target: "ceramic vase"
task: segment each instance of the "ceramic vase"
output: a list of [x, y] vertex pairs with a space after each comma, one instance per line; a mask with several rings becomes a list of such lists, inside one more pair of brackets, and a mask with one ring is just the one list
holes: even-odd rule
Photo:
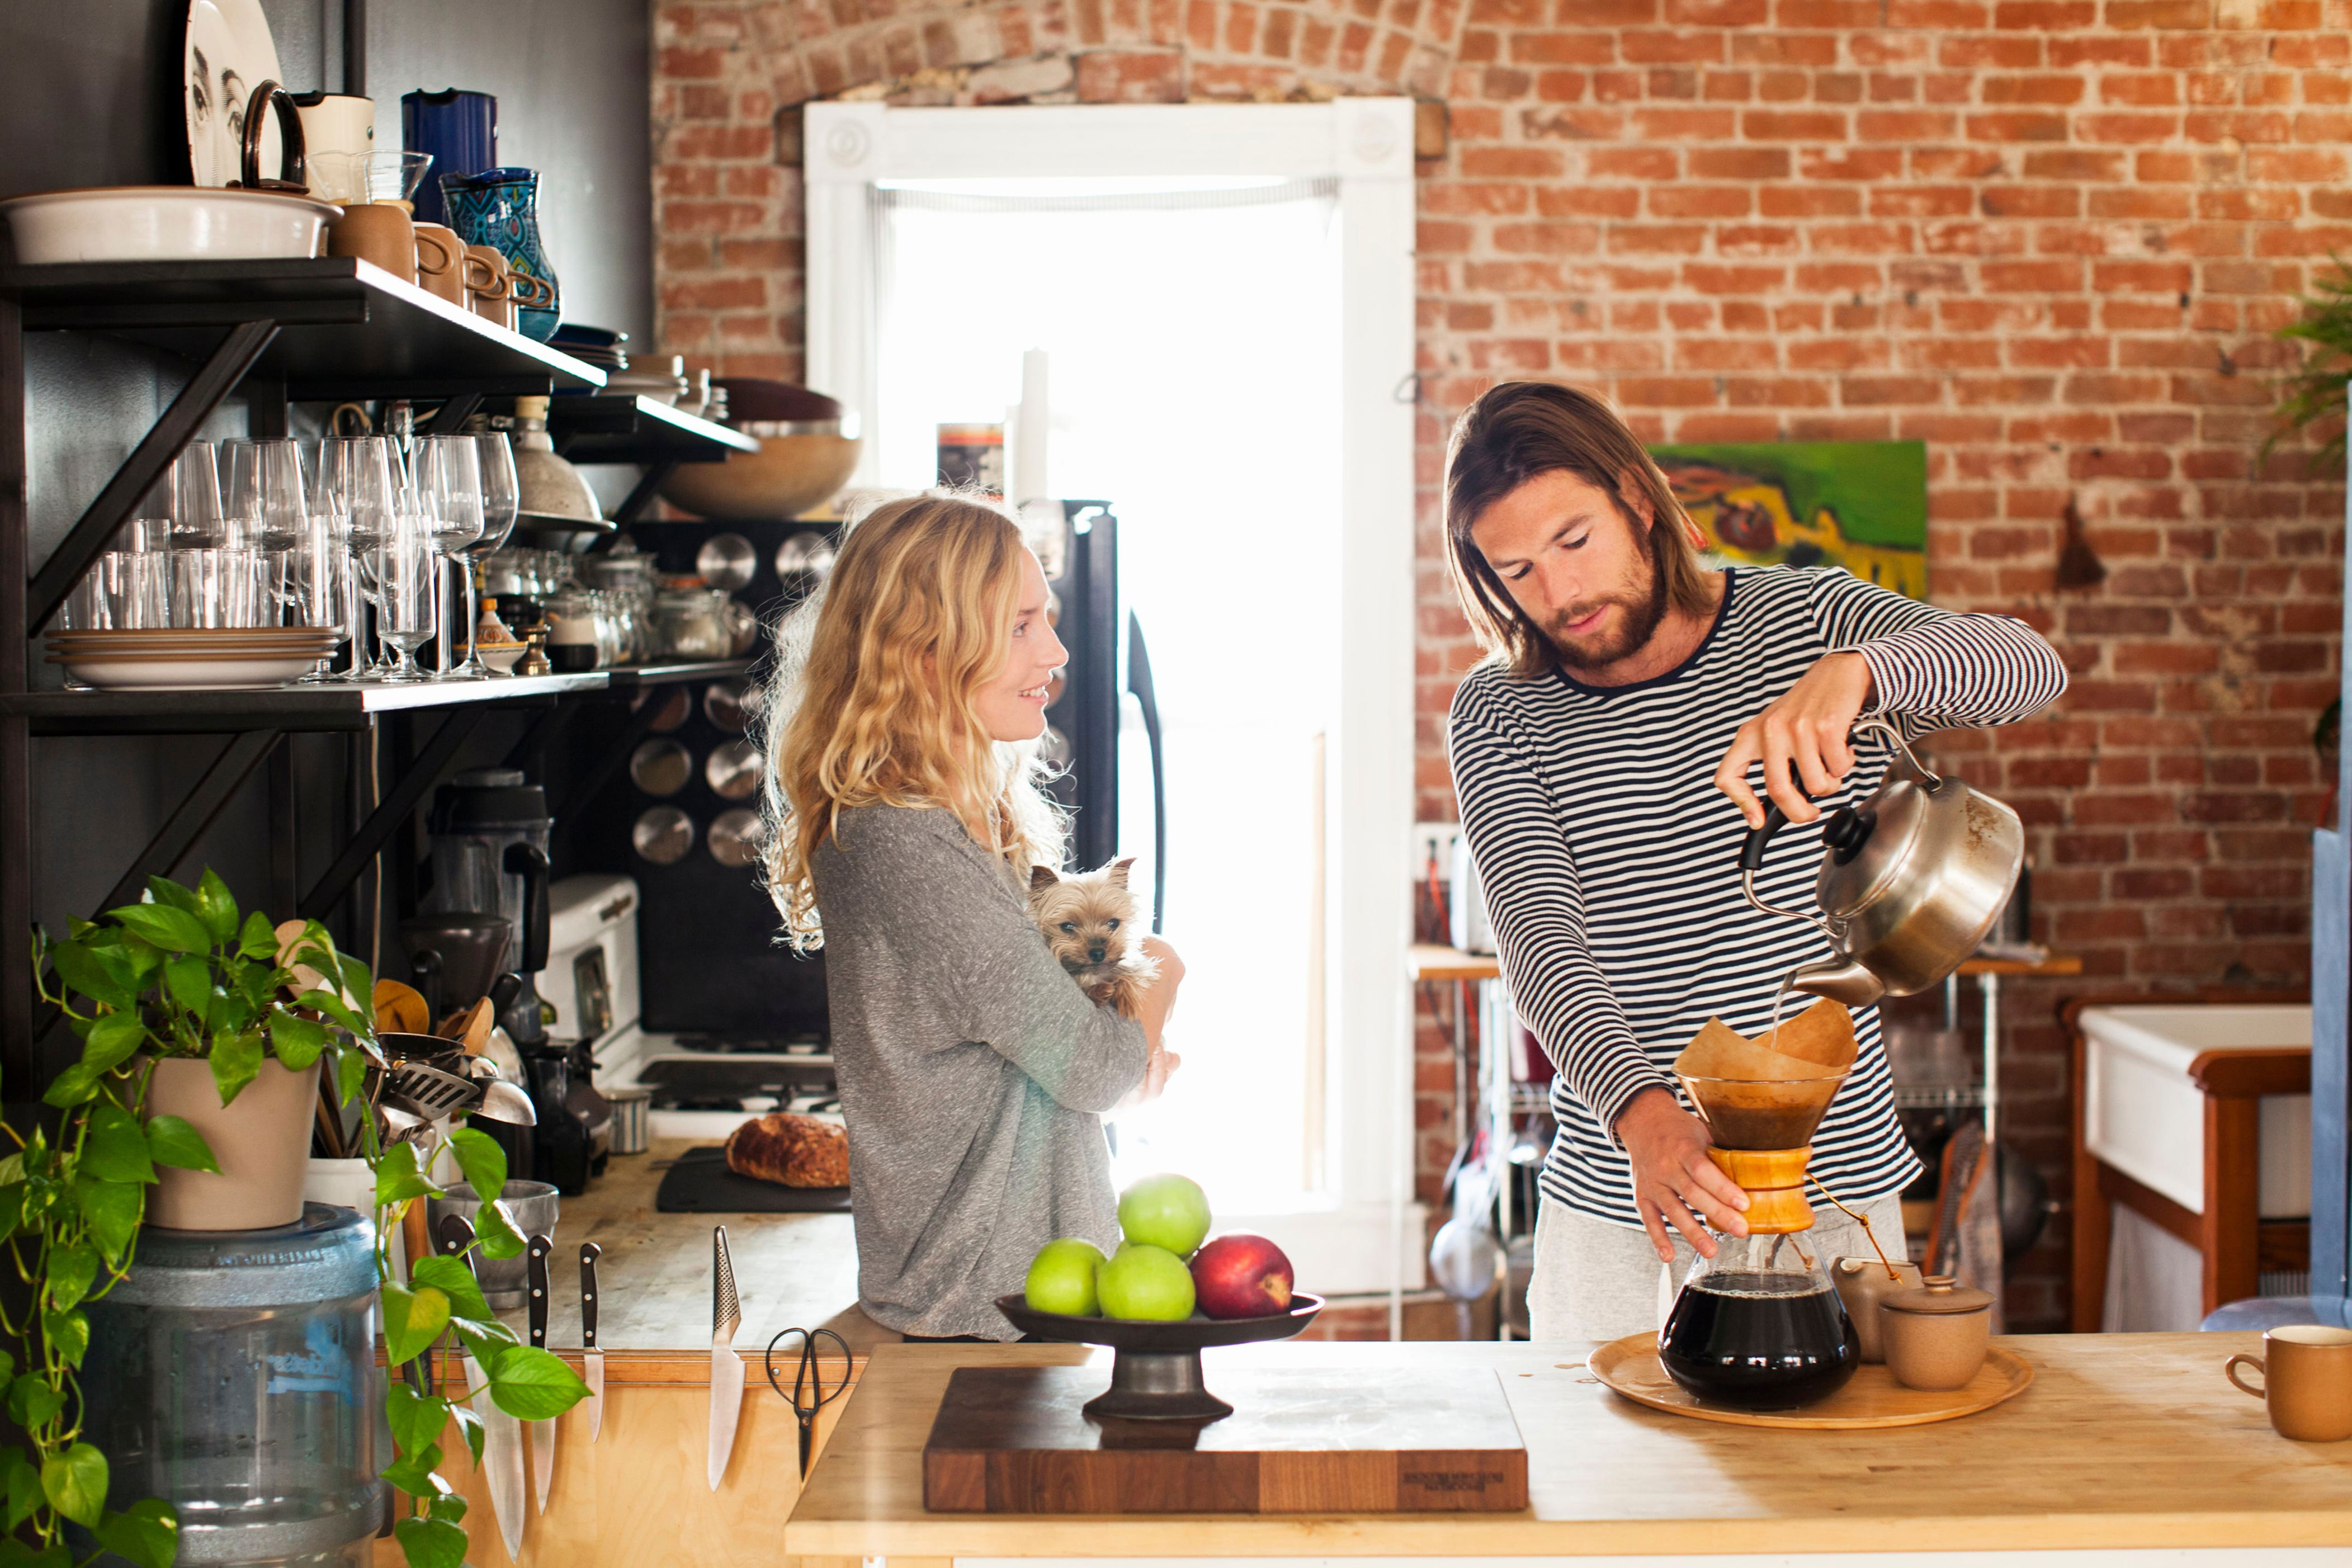
[[491, 168], [473, 175], [445, 174], [440, 182], [448, 224], [467, 244], [493, 247], [506, 258], [510, 273], [543, 280], [550, 296], [544, 306], [525, 306], [520, 312], [519, 331], [541, 343], [551, 338], [561, 319], [560, 288], [543, 247], [537, 217], [538, 173], [532, 169]]

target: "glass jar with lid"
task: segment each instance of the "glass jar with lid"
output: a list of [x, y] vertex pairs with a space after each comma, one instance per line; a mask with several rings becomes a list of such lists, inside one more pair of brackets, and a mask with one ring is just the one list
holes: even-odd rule
[[703, 586], [698, 578], [672, 579], [655, 596], [656, 643], [660, 653], [673, 658], [718, 659], [730, 657], [733, 638], [724, 612], [730, 597], [725, 592]]

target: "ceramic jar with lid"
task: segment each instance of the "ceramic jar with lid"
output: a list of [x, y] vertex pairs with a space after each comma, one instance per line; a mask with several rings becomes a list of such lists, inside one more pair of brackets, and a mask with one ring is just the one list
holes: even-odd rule
[[1907, 1259], [1882, 1261], [1874, 1256], [1838, 1258], [1831, 1262], [1831, 1278], [1854, 1325], [1862, 1363], [1869, 1365], [1885, 1362], [1879, 1304], [1890, 1296], [1920, 1288], [1923, 1275], [1918, 1265]]
[[1880, 1332], [1885, 1363], [1896, 1382], [1909, 1388], [1930, 1391], [1951, 1391], [1965, 1386], [1984, 1363], [1990, 1347], [1991, 1294], [1958, 1284], [1951, 1276], [1926, 1276], [1920, 1288], [1886, 1296], [1880, 1303]]

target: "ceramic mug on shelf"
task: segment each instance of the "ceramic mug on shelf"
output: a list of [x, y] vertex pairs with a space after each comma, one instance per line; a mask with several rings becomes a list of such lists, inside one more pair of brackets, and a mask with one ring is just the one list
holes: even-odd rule
[[427, 290], [461, 309], [467, 306], [467, 248], [452, 229], [439, 224], [414, 223], [417, 282]]
[[[2274, 1328], [2265, 1332], [2262, 1357], [2233, 1353], [2224, 1362], [2223, 1370], [2230, 1382], [2242, 1392], [2264, 1401], [2272, 1426], [2282, 1436], [2302, 1441], [2332, 1442], [2352, 1437], [2352, 1330], [2300, 1323]], [[2248, 1384], [2240, 1377], [2240, 1366], [2251, 1367], [2263, 1377], [2260, 1388]]]
[[467, 270], [464, 280], [472, 310], [499, 325], [512, 330], [516, 321], [516, 312], [505, 256], [493, 247], [469, 244], [466, 248]]
[[364, 203], [346, 206], [343, 216], [328, 226], [328, 255], [361, 258], [412, 286], [418, 281], [419, 248], [415, 226], [401, 205], [389, 203]]

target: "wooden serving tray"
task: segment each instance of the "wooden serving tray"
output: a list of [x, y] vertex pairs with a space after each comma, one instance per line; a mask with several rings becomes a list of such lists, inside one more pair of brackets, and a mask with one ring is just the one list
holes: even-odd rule
[[1218, 1369], [1215, 1388], [1236, 1413], [1213, 1422], [1089, 1419], [1080, 1406], [1103, 1391], [1106, 1367], [1086, 1366], [959, 1368], [953, 1373], [923, 1450], [924, 1507], [931, 1511], [1077, 1514], [1216, 1512], [1239, 1514], [1426, 1511], [1517, 1511], [1528, 1507], [1527, 1452], [1496, 1375], [1490, 1371], [1397, 1370], [1354, 1380], [1326, 1371], [1273, 1367]]
[[2030, 1363], [1997, 1342], [1990, 1347], [1986, 1363], [1968, 1385], [1950, 1392], [1916, 1391], [1899, 1384], [1884, 1364], [1864, 1364], [1839, 1393], [1801, 1410], [1782, 1413], [1754, 1412], [1706, 1403], [1670, 1381], [1658, 1358], [1654, 1332], [1621, 1338], [1591, 1352], [1587, 1367], [1600, 1381], [1627, 1399], [1675, 1415], [1733, 1425], [1803, 1429], [1860, 1429], [1924, 1425], [1963, 1417], [1998, 1405], [2023, 1392], [2034, 1379]]

